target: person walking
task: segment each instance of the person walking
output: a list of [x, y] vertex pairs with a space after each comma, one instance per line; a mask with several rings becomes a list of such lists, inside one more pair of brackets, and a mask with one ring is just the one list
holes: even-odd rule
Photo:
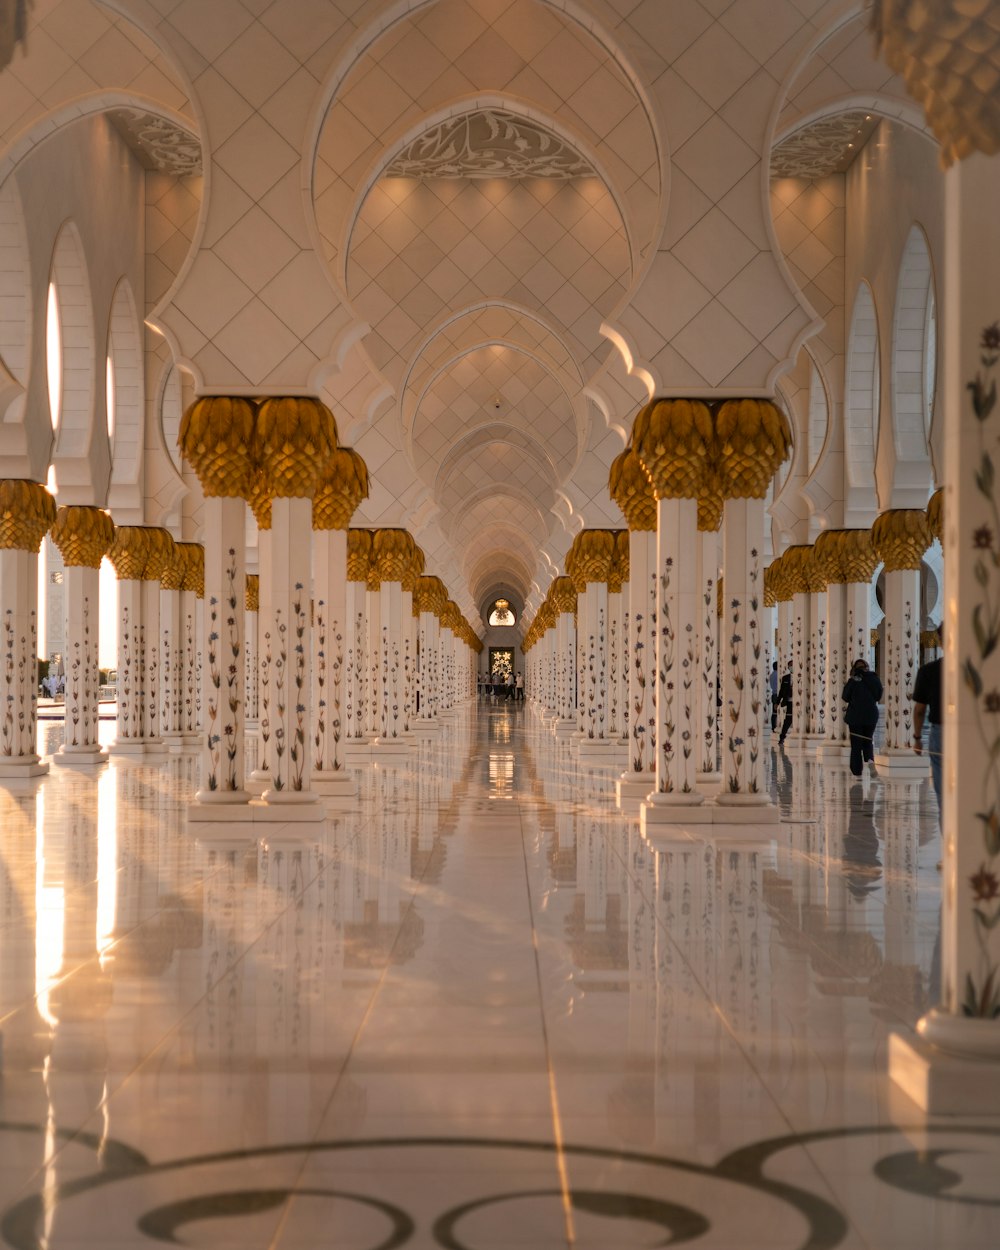
[[843, 689], [842, 697], [847, 705], [844, 716], [845, 721], [850, 731], [850, 771], [855, 776], [861, 776], [865, 761], [869, 762], [873, 775], [875, 771], [873, 739], [879, 715], [878, 701], [882, 697], [883, 687], [877, 675], [870, 671], [866, 660], [859, 658], [853, 664], [850, 676]]
[[917, 671], [912, 694], [913, 706], [914, 750], [918, 755], [923, 753], [923, 730], [926, 719], [929, 727], [927, 747], [933, 787], [937, 799], [940, 823], [942, 808], [942, 765], [943, 731], [941, 720], [942, 661], [940, 657], [921, 666]]
[[522, 673], [518, 672], [516, 679], [516, 701], [524, 701], [524, 678]]
[[777, 699], [779, 683], [778, 668], [778, 662], [774, 660], [769, 678], [770, 697], [771, 701], [770, 720], [772, 733], [776, 731], [778, 714]]
[[783, 744], [792, 724], [794, 698], [793, 694], [791, 664], [781, 679], [777, 694], [776, 706], [785, 708], [785, 713], [779, 738], [779, 745]]

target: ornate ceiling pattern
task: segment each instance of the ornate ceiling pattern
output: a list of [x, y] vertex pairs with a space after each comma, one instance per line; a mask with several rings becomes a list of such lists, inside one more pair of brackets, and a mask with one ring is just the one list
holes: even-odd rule
[[202, 174], [202, 150], [198, 137], [165, 117], [133, 108], [111, 110], [108, 114], [108, 119], [123, 138], [145, 169], [180, 177], [198, 176]]
[[386, 177], [437, 178], [527, 178], [570, 179], [595, 176], [594, 167], [569, 145], [543, 126], [501, 109], [479, 109], [441, 122], [421, 135], [395, 157], [385, 171]]

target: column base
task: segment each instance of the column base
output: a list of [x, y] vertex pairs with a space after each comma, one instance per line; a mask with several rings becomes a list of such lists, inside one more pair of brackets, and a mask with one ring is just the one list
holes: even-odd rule
[[417, 739], [434, 737], [441, 733], [441, 725], [435, 720], [429, 719], [425, 720], [417, 721], [412, 728], [412, 732]]
[[39, 777], [49, 773], [49, 764], [41, 761], [40, 757], [36, 755], [19, 757], [15, 760], [7, 759], [0, 761], [0, 782], [8, 778], [16, 780]]
[[817, 752], [817, 756], [825, 761], [832, 762], [845, 762], [849, 760], [850, 754], [850, 747], [838, 742], [826, 740]]
[[147, 753], [147, 739], [126, 739], [124, 740], [116, 740], [109, 744], [107, 748], [108, 755], [121, 756], [142, 757]]
[[410, 754], [411, 746], [407, 741], [401, 738], [377, 738], [371, 745], [371, 754], [374, 759], [392, 756], [404, 756]]
[[699, 792], [709, 797], [714, 797], [718, 792], [722, 779], [722, 774], [718, 770], [717, 772], [705, 773], [700, 772], [696, 774], [695, 784]]
[[578, 754], [582, 757], [609, 757], [612, 752], [612, 742], [606, 738], [584, 738], [578, 741]]
[[188, 805], [187, 816], [189, 824], [248, 822], [251, 818], [248, 807], [250, 795], [245, 791], [223, 791], [199, 790], [196, 794], [194, 802]]
[[277, 791], [272, 788], [264, 791], [260, 798], [251, 799], [248, 805], [254, 825], [262, 823], [277, 824], [325, 821], [326, 815], [319, 795], [311, 790], [303, 791]]
[[75, 747], [63, 745], [52, 757], [53, 763], [62, 766], [90, 766], [107, 763], [108, 759], [108, 752], [96, 744]]
[[704, 796], [696, 792], [689, 794], [676, 794], [662, 795], [658, 793], [650, 794], [642, 804], [640, 810], [640, 827], [644, 833], [648, 827], [657, 828], [664, 826], [677, 826], [681, 828], [691, 824], [704, 824], [712, 822], [712, 807], [704, 803]]
[[926, 755], [918, 755], [910, 749], [891, 748], [875, 754], [876, 774], [885, 779], [918, 780], [930, 775], [929, 764]]
[[569, 738], [575, 736], [577, 731], [575, 721], [564, 718], [558, 718], [552, 721], [551, 727], [555, 736], [562, 738]]
[[329, 772], [315, 771], [311, 777], [311, 784], [314, 790], [324, 798], [354, 797], [358, 791], [357, 781], [353, 774], [343, 769], [335, 772]]
[[[922, 1037], [893, 1033], [889, 1039], [888, 1073], [891, 1080], [927, 1114], [994, 1116], [1000, 1114], [1000, 1025], [997, 1021], [962, 1018], [933, 1009], [917, 1025]], [[930, 1041], [928, 1037], [942, 1040], [948, 1048]]]
[[738, 793], [723, 792], [716, 797], [714, 808], [715, 813], [714, 820], [716, 824], [757, 825], [772, 825], [777, 826], [780, 822], [780, 810], [766, 794]]
[[355, 763], [363, 765], [371, 761], [372, 754], [370, 740], [353, 739], [345, 742], [343, 747], [345, 763]]
[[638, 804], [647, 797], [655, 783], [655, 776], [650, 773], [624, 772], [616, 783], [616, 797], [619, 808], [626, 804]]
[[249, 719], [244, 722], [244, 731], [246, 735], [256, 736], [259, 732], [259, 719], [249, 720]]

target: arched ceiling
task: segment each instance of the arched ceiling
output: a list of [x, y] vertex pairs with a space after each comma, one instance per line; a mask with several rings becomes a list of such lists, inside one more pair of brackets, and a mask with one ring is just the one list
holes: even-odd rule
[[[552, 510], [588, 446], [595, 413], [585, 391], [613, 350], [599, 329], [623, 300], [656, 228], [661, 187], [660, 156], [648, 109], [615, 52], [567, 14], [540, 0], [489, 9], [468, 0], [439, 0], [401, 16], [365, 47], [338, 85], [320, 137], [314, 172], [316, 220], [332, 272], [366, 332], [360, 348], [384, 383], [403, 452], [435, 507], [432, 514], [467, 579], [466, 590], [477, 604], [498, 585], [525, 601], [547, 545], [561, 523]], [[384, 122], [379, 134], [370, 127], [376, 113]]]

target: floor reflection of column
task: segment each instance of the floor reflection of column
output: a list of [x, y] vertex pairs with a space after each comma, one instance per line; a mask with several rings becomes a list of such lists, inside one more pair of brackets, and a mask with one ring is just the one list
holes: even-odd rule
[[0, 940], [0, 1039], [5, 1076], [39, 1069], [51, 1046], [49, 1024], [40, 1013], [37, 996], [38, 944], [38, 905], [46, 899], [40, 889], [38, 847], [39, 793], [42, 781], [34, 781], [31, 793], [15, 795], [6, 787], [0, 787], [0, 827], [3, 831], [3, 853], [0, 857], [0, 907], [9, 935], [17, 934], [17, 940]]

